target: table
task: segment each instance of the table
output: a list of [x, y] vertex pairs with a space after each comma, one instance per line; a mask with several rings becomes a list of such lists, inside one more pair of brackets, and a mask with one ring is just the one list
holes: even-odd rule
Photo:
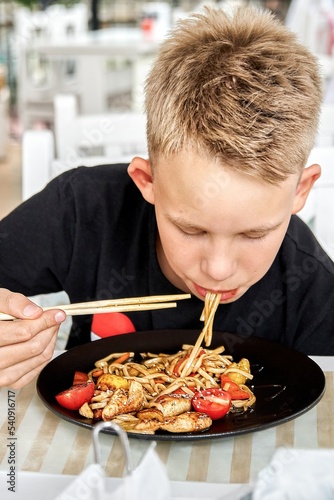
[[[334, 407], [334, 357], [312, 357], [324, 371], [326, 376], [326, 393], [317, 406], [296, 419], [266, 430], [223, 439], [188, 442], [157, 442], [156, 450], [166, 469], [169, 479], [174, 482], [181, 482], [185, 489], [188, 484], [209, 485], [219, 485], [222, 492], [236, 486], [254, 482], [259, 471], [268, 464], [276, 448], [287, 447], [315, 449], [320, 448], [334, 448], [334, 420], [332, 416]], [[19, 482], [21, 473], [29, 471], [46, 474], [77, 475], [93, 462], [93, 449], [91, 433], [88, 429], [77, 426], [58, 418], [44, 406], [35, 391], [35, 380], [19, 391], [11, 391], [3, 387], [0, 392], [0, 438], [2, 444], [0, 450], [0, 471], [8, 474], [10, 450], [5, 444], [11, 439], [8, 428], [8, 411], [12, 400], [15, 404], [15, 463]], [[100, 434], [100, 442], [102, 461], [106, 468], [107, 475], [116, 478], [122, 477], [124, 470], [124, 461], [120, 443], [117, 437], [108, 434]], [[130, 439], [133, 462], [137, 464], [152, 442], [138, 439]], [[0, 485], [0, 498], [6, 498], [3, 494], [6, 487], [3, 481]]]

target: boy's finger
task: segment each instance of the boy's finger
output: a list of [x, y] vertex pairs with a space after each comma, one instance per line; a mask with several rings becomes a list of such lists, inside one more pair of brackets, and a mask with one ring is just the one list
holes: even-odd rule
[[10, 321], [0, 321], [0, 347], [7, 346], [29, 341], [39, 333], [49, 329], [49, 328], [56, 327], [66, 319], [66, 314], [61, 310], [49, 310], [51, 311], [44, 312], [42, 316], [36, 319], [22, 320], [21, 319]]
[[56, 342], [57, 335], [55, 335], [49, 338], [45, 348], [39, 355], [20, 361], [16, 357], [16, 364], [0, 369], [0, 387], [3, 386], [10, 387], [14, 389], [18, 389], [22, 387], [32, 380], [52, 358]]
[[5, 289], [0, 289], [0, 311], [4, 313], [9, 314], [18, 318], [23, 319], [29, 318], [31, 319], [39, 317], [43, 313], [42, 308], [35, 304], [30, 300], [22, 294], [10, 292], [9, 290]]

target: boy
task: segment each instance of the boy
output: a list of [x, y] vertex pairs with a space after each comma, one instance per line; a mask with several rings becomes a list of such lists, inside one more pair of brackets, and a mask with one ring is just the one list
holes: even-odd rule
[[[200, 329], [202, 324], [199, 320], [206, 290], [222, 293], [221, 302], [215, 317], [215, 329], [268, 338], [288, 345], [308, 354], [334, 354], [334, 266], [303, 222], [295, 214], [303, 207], [309, 192], [321, 172], [318, 164], [304, 167], [313, 144], [321, 102], [321, 83], [315, 58], [280, 24], [268, 14], [252, 8], [239, 9], [232, 18], [220, 11], [211, 10], [183, 21], [164, 43], [146, 83], [146, 102], [149, 160], [135, 157], [128, 168], [124, 165], [74, 169], [53, 180], [45, 189], [22, 205], [1, 222], [0, 271], [0, 310], [18, 317], [21, 321], [0, 323], [0, 384], [21, 387], [40, 371], [52, 355], [59, 325], [65, 318], [64, 312], [56, 310], [43, 313], [26, 298], [5, 289], [28, 295], [66, 290], [72, 303], [96, 299], [190, 292], [193, 298], [179, 303], [175, 310], [128, 313], [135, 330], [193, 328]], [[91, 317], [75, 317], [68, 347], [89, 341]]]

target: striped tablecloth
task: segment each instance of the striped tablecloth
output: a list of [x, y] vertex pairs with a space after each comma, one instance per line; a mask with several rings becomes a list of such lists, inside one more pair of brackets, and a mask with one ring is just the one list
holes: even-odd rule
[[[325, 395], [318, 405], [303, 415], [291, 421], [272, 428], [257, 432], [228, 438], [190, 442], [158, 442], [156, 450], [166, 468], [170, 481], [195, 481], [211, 483], [248, 483], [254, 481], [258, 472], [267, 465], [277, 447], [315, 448], [334, 448], [334, 358], [315, 358], [314, 359], [325, 371], [327, 383]], [[25, 471], [58, 474], [77, 475], [93, 462], [93, 448], [91, 431], [72, 424], [56, 416], [46, 408], [37, 395], [34, 381], [21, 390], [13, 392], [3, 387], [0, 392], [0, 471], [10, 471], [11, 445], [14, 451], [13, 455], [16, 472]], [[124, 459], [119, 439], [109, 434], [100, 434], [100, 443], [102, 460], [109, 477], [121, 477], [124, 472]], [[138, 463], [150, 444], [149, 440], [131, 439], [130, 443], [134, 465]], [[8, 411], [12, 406], [15, 419], [15, 433], [10, 434], [12, 412]]]

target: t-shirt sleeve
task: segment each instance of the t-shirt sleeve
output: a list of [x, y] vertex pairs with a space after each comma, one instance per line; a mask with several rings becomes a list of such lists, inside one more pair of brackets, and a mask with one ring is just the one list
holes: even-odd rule
[[50, 182], [45, 189], [22, 204], [0, 222], [0, 286], [29, 295], [62, 291], [66, 280], [66, 271], [70, 267], [74, 237], [76, 213], [71, 182], [71, 175], [63, 175]]
[[298, 350], [307, 354], [317, 355], [334, 354], [334, 265], [332, 261], [321, 247], [311, 232], [300, 219], [294, 217], [288, 234], [287, 245], [284, 252], [285, 256], [284, 272], [282, 276], [286, 292], [287, 331], [285, 333], [285, 343], [289, 344]]

